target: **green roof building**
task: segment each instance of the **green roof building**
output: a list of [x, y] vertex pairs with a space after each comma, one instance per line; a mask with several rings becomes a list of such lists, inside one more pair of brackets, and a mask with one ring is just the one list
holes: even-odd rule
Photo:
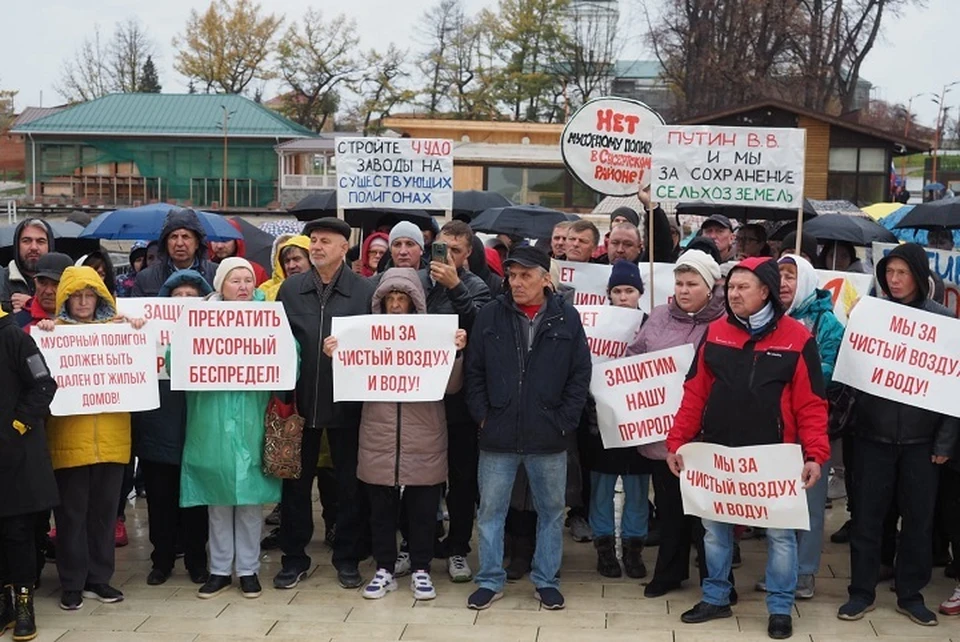
[[199, 207], [263, 208], [277, 200], [278, 159], [274, 146], [289, 140], [316, 137], [314, 133], [244, 96], [201, 94], [113, 94], [13, 126], [11, 133], [25, 136], [28, 190], [34, 201], [97, 206], [132, 205], [157, 201], [169, 201]]

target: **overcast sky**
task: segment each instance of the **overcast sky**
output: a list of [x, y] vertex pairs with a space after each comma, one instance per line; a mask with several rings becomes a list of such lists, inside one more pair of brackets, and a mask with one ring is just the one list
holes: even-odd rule
[[[53, 89], [62, 63], [98, 25], [107, 38], [117, 22], [134, 16], [141, 20], [157, 45], [160, 77], [164, 92], [185, 92], [187, 82], [174, 72], [171, 38], [181, 31], [191, 9], [203, 10], [209, 3], [205, 0], [150, 0], [141, 3], [128, 0], [11, 0], [3, 2], [0, 11], [5, 29], [0, 41], [0, 88], [18, 89], [17, 108], [42, 104], [48, 106], [63, 102]], [[926, 9], [908, 9], [901, 17], [885, 21], [884, 35], [865, 62], [861, 75], [875, 85], [874, 97], [904, 103], [915, 93], [939, 93], [943, 85], [960, 79], [960, 68], [952, 68], [956, 59], [957, 26], [960, 22], [960, 0], [926, 0]], [[348, 3], [318, 2], [313, 5], [329, 11], [328, 7], [345, 7], [358, 23], [365, 47], [384, 48], [391, 40], [402, 47], [417, 48], [414, 41], [416, 20], [437, 0], [352, 0]], [[642, 17], [635, 9], [639, 0], [621, 0], [621, 29], [627, 42], [624, 57], [645, 58], [650, 56], [639, 36]], [[263, 6], [292, 20], [297, 20], [311, 3], [300, 0], [264, 0]], [[933, 125], [937, 109], [926, 94], [914, 100], [913, 108], [923, 124]], [[960, 84], [944, 101], [955, 113], [960, 106]], [[464, 0], [470, 12], [495, 4], [495, 0]]]

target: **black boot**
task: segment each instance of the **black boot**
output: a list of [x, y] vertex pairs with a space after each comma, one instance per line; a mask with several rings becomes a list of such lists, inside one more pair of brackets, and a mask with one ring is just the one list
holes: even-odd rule
[[507, 577], [508, 580], [518, 580], [531, 571], [535, 545], [535, 541], [534, 537], [525, 535], [518, 535], [513, 538], [510, 561], [506, 569]]
[[0, 594], [0, 637], [15, 621], [15, 610], [13, 604], [13, 590], [11, 585], [4, 585]]
[[621, 577], [622, 573], [619, 561], [616, 554], [616, 539], [614, 535], [594, 537], [594, 544], [598, 554], [597, 570], [603, 577], [614, 578]]
[[627, 576], [634, 579], [644, 578], [647, 574], [647, 570], [642, 559], [642, 553], [645, 542], [644, 538], [622, 538], [623, 554], [623, 564]]
[[25, 641], [34, 639], [37, 635], [35, 619], [33, 589], [29, 586], [19, 586], [10, 588], [13, 595], [15, 618], [15, 625], [13, 639], [17, 641]]

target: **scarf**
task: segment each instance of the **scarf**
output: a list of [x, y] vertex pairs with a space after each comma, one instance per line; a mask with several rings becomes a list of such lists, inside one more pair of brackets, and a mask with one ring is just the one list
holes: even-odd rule
[[763, 308], [746, 319], [737, 317], [745, 326], [752, 337], [760, 333], [773, 321], [775, 313], [773, 305], [768, 301]]

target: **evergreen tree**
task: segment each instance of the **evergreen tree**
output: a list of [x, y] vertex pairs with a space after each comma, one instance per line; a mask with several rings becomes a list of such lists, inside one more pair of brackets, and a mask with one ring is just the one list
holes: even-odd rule
[[161, 93], [161, 86], [159, 82], [156, 68], [151, 56], [148, 56], [142, 68], [141, 76], [139, 85], [137, 89], [139, 93]]

